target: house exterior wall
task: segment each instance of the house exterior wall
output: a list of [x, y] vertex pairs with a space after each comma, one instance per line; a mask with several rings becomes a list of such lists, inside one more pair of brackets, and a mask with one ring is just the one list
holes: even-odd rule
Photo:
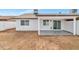
[[63, 30], [65, 30], [69, 32], [73, 33], [73, 21], [63, 21], [62, 24], [63, 22], [62, 28], [63, 26]]
[[[28, 19], [17, 19], [16, 22], [16, 31], [37, 31], [38, 29], [38, 20], [36, 18], [35, 20], [33, 19], [34, 20]], [[21, 24], [21, 20], [29, 20], [29, 26], [22, 26]]]
[[[53, 20], [61, 20], [61, 30], [69, 31], [69, 32], [73, 33], [73, 21], [65, 21], [65, 19], [74, 19], [74, 16], [59, 16], [61, 17], [57, 16], [51, 17], [53, 16], [49, 17], [44, 17], [40, 16], [42, 17], [38, 17], [38, 19], [20, 19], [16, 19], [16, 31], [38, 31], [38, 20], [39, 18], [40, 20], [40, 30], [53, 30]], [[21, 26], [21, 20], [29, 20], [30, 24], [29, 22], [29, 26]], [[43, 20], [46, 20], [44, 19], [49, 20], [49, 25], [48, 26], [44, 26], [43, 24]], [[79, 22], [78, 20], [77, 25], [77, 34], [79, 34], [79, 30], [78, 29], [79, 29], [78, 24], [79, 26]]]
[[[49, 25], [48, 26], [44, 26], [43, 24], [43, 20], [40, 20], [40, 30], [53, 30], [53, 20], [59, 20], [57, 19], [52, 19], [50, 20], [49, 21]], [[61, 22], [61, 30], [63, 30], [63, 26], [62, 25], [64, 24], [62, 18], [61, 20], [59, 19]]]

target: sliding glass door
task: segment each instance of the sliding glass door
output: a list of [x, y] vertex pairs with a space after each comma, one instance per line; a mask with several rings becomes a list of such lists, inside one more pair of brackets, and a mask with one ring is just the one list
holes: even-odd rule
[[53, 29], [56, 30], [60, 30], [61, 28], [61, 21], [59, 20], [54, 20], [53, 23]]

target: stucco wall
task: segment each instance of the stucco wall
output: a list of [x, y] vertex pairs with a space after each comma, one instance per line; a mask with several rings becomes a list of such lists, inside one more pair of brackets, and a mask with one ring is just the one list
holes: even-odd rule
[[6, 30], [9, 29], [16, 28], [16, 27], [15, 23], [17, 22], [11, 21], [0, 21], [0, 31]]
[[[30, 26], [21, 26], [21, 18], [20, 20], [16, 20], [16, 31], [37, 31], [38, 29], [38, 21], [35, 19], [36, 20], [32, 19], [34, 20], [29, 19], [29, 25]], [[28, 20], [28, 19], [24, 19], [27, 20]]]

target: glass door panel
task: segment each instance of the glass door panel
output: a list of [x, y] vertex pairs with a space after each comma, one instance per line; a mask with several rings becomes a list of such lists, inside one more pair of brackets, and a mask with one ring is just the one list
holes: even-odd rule
[[61, 29], [61, 21], [57, 20], [54, 20], [53, 23], [53, 29]]

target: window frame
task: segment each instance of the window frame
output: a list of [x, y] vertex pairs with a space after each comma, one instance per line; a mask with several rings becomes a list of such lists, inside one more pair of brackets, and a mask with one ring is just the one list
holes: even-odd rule
[[49, 26], [49, 20], [43, 20], [43, 26]]
[[29, 20], [21, 20], [21, 26], [29, 26]]
[[61, 29], [61, 21], [59, 20], [54, 20], [53, 23], [53, 29]]

